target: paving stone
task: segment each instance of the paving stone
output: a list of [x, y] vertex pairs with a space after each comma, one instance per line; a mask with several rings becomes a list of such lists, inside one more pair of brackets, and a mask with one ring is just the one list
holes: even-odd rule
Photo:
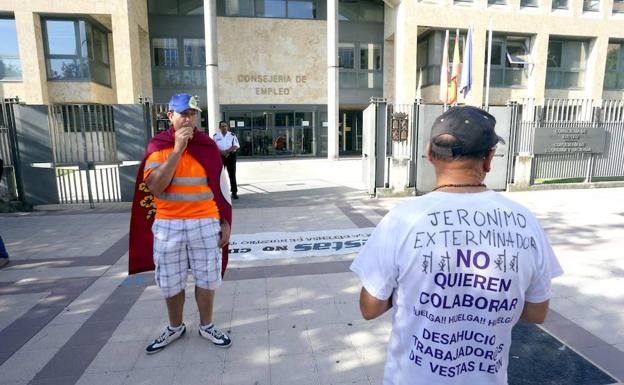
[[304, 354], [308, 354], [312, 353], [312, 347], [308, 331], [303, 329], [287, 329], [283, 330], [274, 330], [269, 332], [269, 342], [270, 358], [271, 362], [278, 358], [285, 356]]
[[270, 383], [269, 378], [269, 367], [268, 363], [260, 363], [260, 364], [248, 362], [226, 362], [225, 365], [222, 385], [267, 385]]
[[271, 382], [272, 385], [311, 384], [319, 385], [320, 381], [319, 375], [314, 357], [312, 353], [297, 354], [293, 352], [293, 354], [276, 357], [272, 357], [270, 366]]

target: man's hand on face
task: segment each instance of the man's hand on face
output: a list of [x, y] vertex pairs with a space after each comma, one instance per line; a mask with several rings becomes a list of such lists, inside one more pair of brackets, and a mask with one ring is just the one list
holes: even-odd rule
[[175, 132], [175, 139], [174, 152], [181, 153], [186, 149], [189, 140], [192, 138], [194, 129], [189, 126], [179, 128]]

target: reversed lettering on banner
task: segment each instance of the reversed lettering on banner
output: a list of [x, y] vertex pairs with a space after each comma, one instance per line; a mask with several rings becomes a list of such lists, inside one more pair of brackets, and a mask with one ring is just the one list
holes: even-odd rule
[[292, 258], [316, 256], [327, 256], [357, 253], [366, 242], [372, 233], [373, 228], [362, 228], [360, 229], [344, 229], [321, 231], [297, 232], [272, 232], [251, 234], [231, 235], [229, 250], [229, 260], [250, 260], [273, 259]]

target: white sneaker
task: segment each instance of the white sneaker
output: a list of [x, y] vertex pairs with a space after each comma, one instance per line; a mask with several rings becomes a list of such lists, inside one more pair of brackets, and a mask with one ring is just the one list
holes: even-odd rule
[[184, 322], [181, 329], [177, 331], [171, 330], [168, 325], [162, 334], [146, 347], [146, 353], [151, 354], [158, 352], [177, 339], [181, 337], [185, 334], [186, 328]]
[[220, 330], [213, 325], [211, 328], [206, 330], [199, 326], [199, 332], [200, 336], [209, 340], [216, 346], [224, 348], [228, 348], [231, 346], [232, 342], [229, 336], [225, 333]]

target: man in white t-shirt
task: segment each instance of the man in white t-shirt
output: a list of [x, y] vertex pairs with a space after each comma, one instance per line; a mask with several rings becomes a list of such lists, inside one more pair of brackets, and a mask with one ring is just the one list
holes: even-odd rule
[[490, 169], [496, 145], [501, 139], [495, 133], [495, 117], [480, 109], [467, 106], [452, 108], [437, 118], [432, 128], [427, 154], [436, 171], [436, 187], [432, 193], [402, 203], [385, 216], [351, 266], [363, 283], [360, 299], [360, 308], [365, 319], [373, 319], [394, 307], [392, 331], [388, 348], [383, 385], [430, 385], [443, 384], [506, 385], [512, 327], [520, 319], [536, 323], [543, 322], [547, 313], [552, 279], [563, 272], [539, 222], [528, 209], [487, 188], [483, 182]]
[[237, 137], [233, 133], [229, 131], [229, 124], [225, 121], [219, 121], [219, 130], [213, 136], [214, 139], [221, 153], [222, 162], [228, 173], [230, 182], [231, 196], [234, 199], [238, 199], [237, 191], [236, 170], [236, 152], [240, 147]]

